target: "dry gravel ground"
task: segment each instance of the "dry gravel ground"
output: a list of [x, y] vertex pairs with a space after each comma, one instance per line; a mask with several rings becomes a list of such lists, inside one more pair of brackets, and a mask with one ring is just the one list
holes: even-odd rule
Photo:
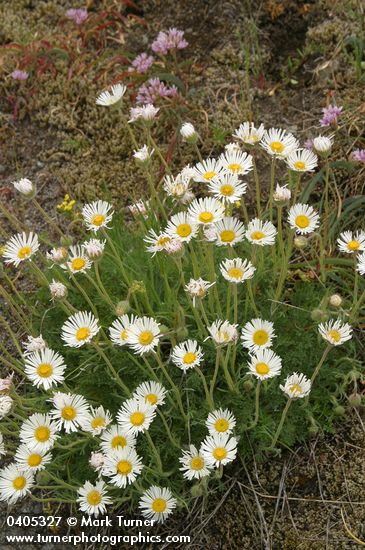
[[[358, 83], [344, 43], [359, 27], [356, 11], [362, 3], [319, 0], [305, 2], [288, 0], [256, 3], [242, 0], [189, 0], [174, 1], [147, 0], [136, 4], [148, 27], [131, 27], [124, 35], [126, 47], [137, 54], [144, 50], [148, 42], [162, 29], [172, 26], [184, 29], [191, 46], [182, 54], [192, 61], [191, 80], [194, 108], [189, 114], [197, 121], [204, 140], [203, 154], [215, 153], [221, 146], [212, 131], [212, 127], [229, 131], [242, 121], [244, 113], [251, 109], [255, 117], [267, 125], [283, 125], [301, 135], [313, 133], [329, 90], [336, 90], [337, 103], [346, 105], [346, 125], [349, 130], [341, 135], [340, 154], [345, 157], [364, 137], [364, 111], [363, 84]], [[349, 408], [337, 434], [320, 436], [294, 452], [253, 464], [242, 465], [226, 474], [224, 493], [197, 500], [195, 508], [188, 517], [177, 517], [170, 526], [173, 533], [191, 533], [193, 543], [185, 548], [210, 550], [235, 549], [309, 550], [319, 549], [340, 550], [361, 547], [349, 535], [343, 523], [361, 540], [365, 540], [364, 457], [365, 430], [362, 418], [363, 411]], [[66, 77], [61, 67], [55, 78], [42, 80], [40, 92], [30, 111], [21, 107], [15, 121], [5, 97], [16, 87], [5, 78], [1, 86], [2, 126], [0, 133], [3, 155], [0, 165], [0, 199], [30, 227], [42, 227], [42, 221], [25, 206], [20, 210], [8, 185], [19, 172], [35, 180], [40, 188], [39, 199], [50, 212], [66, 192], [82, 197], [92, 197], [107, 187], [114, 201], [122, 205], [143, 191], [144, 182], [136, 180], [134, 166], [129, 159], [131, 146], [115, 115], [97, 110], [93, 100], [102, 83], [94, 82], [92, 65], [88, 73], [70, 83], [64, 96]], [[10, 3], [3, 0], [0, 4], [2, 24], [0, 39], [4, 44], [17, 39], [22, 32], [36, 32], [45, 37], [68, 7], [74, 7], [71, 2], [14, 0]], [[350, 180], [345, 176], [338, 184], [352, 188], [354, 193], [363, 193], [365, 171], [356, 173]], [[244, 51], [246, 46], [255, 73], [247, 85]], [[25, 502], [14, 509], [18, 513], [40, 510], [33, 504]], [[297, 69], [292, 75], [288, 58], [299, 60]], [[98, 10], [105, 2], [88, 1], [91, 10]], [[188, 152], [178, 159], [183, 164], [193, 160]], [[169, 140], [162, 129], [160, 139], [167, 144]], [[307, 52], [303, 58], [298, 58], [298, 49]], [[0, 541], [0, 547], [6, 550], [11, 547]], [[2, 518], [7, 513], [3, 505]], [[7, 531], [1, 527], [1, 537]]]

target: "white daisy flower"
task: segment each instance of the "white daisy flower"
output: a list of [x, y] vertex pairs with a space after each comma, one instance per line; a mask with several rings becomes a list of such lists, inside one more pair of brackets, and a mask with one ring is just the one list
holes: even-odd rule
[[102, 92], [96, 99], [96, 104], [102, 106], [111, 106], [121, 101], [127, 89], [125, 85], [118, 83], [118, 84], [111, 86], [111, 91], [107, 90]]
[[206, 183], [210, 181], [224, 172], [223, 168], [219, 160], [210, 158], [198, 163], [194, 168], [194, 175], [193, 177], [194, 181], [199, 182]]
[[290, 133], [286, 132], [286, 130], [272, 128], [264, 132], [260, 145], [270, 154], [268, 155], [276, 156], [280, 158], [284, 158], [291, 152], [299, 147], [299, 141]]
[[322, 337], [327, 341], [334, 346], [338, 346], [351, 339], [352, 337], [352, 327], [348, 323], [344, 323], [338, 319], [336, 320], [331, 320], [325, 323], [321, 323], [318, 327], [319, 332]]
[[198, 344], [196, 340], [188, 340], [177, 345], [172, 349], [171, 356], [171, 361], [178, 367], [185, 372], [189, 369], [199, 366], [203, 358], [203, 353], [202, 348]]
[[28, 233], [23, 232], [15, 235], [8, 241], [5, 244], [3, 250], [2, 255], [5, 259], [5, 263], [9, 263], [13, 264], [17, 267], [20, 263], [31, 258], [38, 250], [40, 245], [39, 243], [38, 236], [32, 232]]
[[316, 151], [320, 154], [328, 154], [331, 149], [333, 145], [334, 139], [334, 135], [328, 136], [329, 137], [320, 135], [313, 139], [313, 146]]
[[52, 282], [49, 284], [49, 288], [52, 300], [59, 299], [61, 299], [67, 297], [68, 291], [67, 287], [62, 283], [53, 279], [52, 278]]
[[226, 217], [216, 223], [214, 227], [215, 235], [215, 241], [218, 246], [233, 246], [238, 243], [243, 241], [245, 231], [243, 223], [239, 220], [233, 217]]
[[237, 151], [229, 152], [227, 151], [218, 158], [224, 170], [230, 173], [235, 174], [242, 176], [248, 173], [252, 170], [253, 164], [251, 155], [245, 152], [241, 151]]
[[213, 433], [206, 437], [201, 446], [201, 453], [208, 466], [217, 468], [222, 465], [223, 466], [231, 462], [235, 459], [237, 452], [237, 439], [228, 433]]
[[207, 329], [211, 336], [211, 337], [217, 345], [223, 345], [230, 344], [236, 342], [238, 337], [237, 326], [236, 324], [230, 324], [228, 320], [222, 321], [223, 320], [218, 320], [211, 324]]
[[277, 376], [280, 374], [282, 366], [282, 362], [280, 357], [273, 352], [270, 348], [264, 348], [262, 349], [258, 349], [254, 354], [250, 356], [250, 360], [248, 364], [249, 370], [254, 376], [260, 380], [263, 380]]
[[288, 221], [292, 229], [295, 229], [297, 233], [302, 234], [308, 234], [313, 232], [319, 225], [319, 216], [315, 210], [309, 205], [300, 203], [299, 203], [291, 207], [288, 214]]
[[112, 425], [107, 429], [102, 432], [100, 437], [101, 441], [101, 447], [104, 453], [107, 455], [112, 451], [123, 449], [129, 447], [135, 447], [136, 441], [135, 435], [131, 433], [124, 430], [117, 425]]
[[195, 308], [196, 298], [200, 298], [201, 299], [205, 297], [207, 293], [209, 288], [213, 286], [215, 282], [212, 283], [201, 278], [197, 279], [190, 279], [189, 283], [185, 285], [184, 290], [192, 297], [194, 306]]
[[49, 251], [46, 253], [46, 257], [54, 263], [52, 264], [60, 264], [64, 262], [68, 257], [68, 250], [64, 247], [59, 247], [57, 248], [53, 248]]
[[187, 214], [191, 221], [195, 224], [200, 224], [204, 225], [211, 224], [215, 223], [220, 220], [224, 217], [224, 207], [221, 202], [211, 197], [196, 199], [190, 204]]
[[175, 178], [169, 175], [165, 176], [164, 181], [164, 190], [166, 191], [167, 195], [172, 197], [177, 200], [181, 200], [186, 194], [189, 190], [190, 182], [190, 178], [183, 177], [180, 173]]
[[6, 501], [10, 504], [13, 504], [31, 492], [30, 490], [34, 484], [34, 477], [31, 471], [25, 471], [16, 464], [10, 464], [0, 471], [0, 501]]
[[158, 252], [162, 251], [166, 249], [166, 245], [172, 241], [173, 237], [170, 236], [163, 232], [158, 234], [152, 229], [150, 229], [147, 235], [144, 239], [144, 243], [145, 242], [150, 245], [146, 247], [148, 252], [152, 253], [153, 256]]
[[58, 426], [56, 422], [52, 420], [50, 416], [46, 414], [35, 413], [28, 418], [21, 426], [20, 431], [19, 438], [21, 442], [27, 445], [27, 447], [36, 452], [45, 452], [52, 448], [56, 440], [59, 436], [57, 434], [58, 430]]
[[206, 421], [206, 426], [210, 434], [218, 434], [222, 433], [231, 434], [236, 424], [236, 420], [232, 412], [227, 409], [220, 408], [211, 412], [210, 412]]
[[39, 351], [47, 347], [47, 345], [41, 334], [37, 337], [29, 336], [27, 337], [27, 341], [22, 342], [23, 351], [23, 355], [25, 356], [34, 352]]
[[142, 383], [135, 389], [133, 397], [143, 400], [151, 405], [156, 407], [165, 403], [165, 397], [168, 391], [158, 382], [152, 381], [148, 381]]
[[340, 251], [351, 254], [361, 251], [365, 251], [365, 231], [360, 230], [355, 233], [348, 231], [342, 232], [337, 240], [337, 244]]
[[142, 106], [138, 106], [130, 109], [130, 118], [128, 124], [134, 122], [140, 119], [145, 122], [150, 123], [156, 116], [160, 109], [155, 107], [151, 104], [147, 104]]
[[107, 202], [102, 200], [97, 200], [87, 204], [83, 206], [82, 213], [83, 218], [87, 229], [97, 232], [99, 229], [104, 227], [109, 228], [108, 224], [112, 219], [114, 212], [111, 205]]
[[52, 385], [56, 385], [64, 381], [64, 372], [66, 368], [63, 357], [59, 353], [47, 348], [45, 348], [40, 351], [35, 352], [26, 356], [24, 368], [25, 373], [31, 382], [37, 387], [41, 387], [45, 390], [51, 389]]
[[35, 186], [29, 179], [25, 178], [20, 179], [20, 180], [12, 182], [14, 188], [22, 194], [26, 196], [34, 195], [35, 191]]
[[290, 152], [286, 157], [286, 162], [288, 166], [292, 171], [301, 172], [310, 172], [314, 170], [318, 164], [318, 158], [311, 150], [305, 149], [298, 149]]
[[71, 347], [80, 347], [91, 341], [94, 336], [99, 332], [100, 328], [97, 320], [92, 313], [85, 311], [81, 311], [70, 316], [62, 326], [61, 338], [65, 343], [66, 346]]
[[220, 270], [223, 277], [229, 282], [237, 284], [249, 279], [253, 278], [256, 269], [248, 259], [235, 258], [233, 259], [227, 259], [223, 261], [220, 265]]
[[277, 183], [276, 189], [273, 195], [273, 201], [281, 203], [290, 201], [291, 197], [291, 193], [290, 189], [288, 189], [286, 185], [282, 186], [281, 186]]
[[112, 422], [112, 417], [109, 411], [105, 410], [103, 406], [100, 406], [96, 408], [90, 407], [90, 412], [81, 423], [81, 428], [85, 431], [92, 433], [94, 435], [98, 435]]
[[87, 420], [89, 412], [89, 406], [85, 398], [81, 395], [68, 393], [56, 392], [50, 400], [54, 407], [50, 412], [51, 417], [56, 421], [58, 429], [64, 428], [66, 433], [76, 432]]
[[180, 212], [180, 213], [173, 215], [168, 222], [164, 232], [169, 236], [176, 239], [180, 240], [183, 242], [188, 242], [194, 237], [195, 237], [198, 230], [198, 225], [192, 222], [187, 213], [188, 212]]
[[273, 323], [259, 318], [256, 318], [246, 323], [243, 328], [241, 338], [243, 347], [253, 351], [257, 351], [262, 348], [267, 348], [271, 347], [273, 338], [275, 337]]
[[261, 141], [265, 131], [264, 125], [260, 123], [260, 126], [256, 128], [254, 123], [248, 121], [241, 124], [238, 129], [235, 130], [233, 136], [241, 141], [246, 144], [250, 145], [254, 145]]
[[90, 259], [81, 245], [77, 245], [73, 246], [70, 246], [69, 251], [69, 255], [67, 263], [60, 266], [64, 269], [68, 269], [72, 274], [83, 273], [92, 267], [92, 263]]
[[173, 510], [176, 506], [177, 502], [169, 489], [155, 486], [151, 486], [148, 490], [144, 492], [139, 502], [139, 507], [143, 516], [154, 521], [161, 523], [170, 515], [173, 513]]
[[87, 241], [85, 241], [82, 245], [82, 247], [86, 253], [88, 257], [89, 258], [93, 261], [98, 259], [103, 255], [105, 246], [106, 244], [106, 240], [103, 241], [98, 239], [91, 239]]
[[210, 474], [210, 467], [208, 467], [204, 458], [197, 449], [194, 445], [190, 445], [188, 450], [182, 451], [182, 455], [179, 459], [181, 466], [179, 469], [183, 472], [183, 477], [189, 480], [200, 479]]
[[110, 338], [114, 345], [123, 346], [129, 343], [129, 331], [136, 321], [137, 317], [133, 315], [130, 316], [125, 314], [116, 319], [109, 328]]
[[128, 344], [136, 353], [141, 355], [148, 352], [153, 351], [158, 344], [161, 336], [160, 329], [160, 324], [150, 317], [144, 316], [141, 318], [137, 318], [133, 324], [128, 329]]
[[143, 432], [149, 429], [150, 425], [156, 414], [156, 407], [151, 405], [150, 403], [136, 398], [130, 398], [123, 403], [117, 415], [117, 421], [120, 426], [125, 432], [129, 432], [133, 434], [138, 434], [139, 432]]
[[357, 264], [356, 269], [361, 275], [365, 275], [365, 252], [364, 252], [357, 256]]
[[242, 196], [246, 193], [247, 188], [247, 184], [239, 180], [239, 176], [235, 174], [227, 172], [222, 174], [218, 177], [211, 180], [208, 185], [208, 188], [217, 199], [222, 200], [229, 203], [234, 203], [240, 200]]
[[137, 454], [134, 448], [126, 447], [123, 449], [119, 449], [108, 454], [105, 458], [104, 466], [101, 474], [110, 478], [111, 483], [120, 488], [124, 488], [128, 485], [133, 483], [141, 472], [143, 468], [142, 460]]
[[52, 456], [44, 451], [35, 451], [31, 449], [25, 444], [21, 444], [16, 451], [14, 459], [18, 466], [22, 471], [30, 471], [35, 472], [44, 469], [48, 463], [52, 461]]
[[286, 380], [284, 385], [280, 385], [280, 389], [291, 399], [299, 398], [303, 398], [310, 394], [311, 387], [311, 382], [304, 374], [298, 373], [293, 373], [292, 375], [288, 376]]
[[274, 245], [277, 231], [274, 225], [269, 221], [264, 222], [257, 218], [255, 218], [248, 223], [247, 229], [245, 233], [247, 240], [254, 244], [261, 246], [270, 245]]
[[143, 164], [148, 163], [152, 156], [154, 152], [154, 149], [149, 150], [148, 146], [145, 144], [143, 147], [137, 150], [134, 150], [133, 157], [139, 162]]
[[1, 395], [0, 393], [0, 419], [1, 419], [7, 416], [10, 412], [12, 408], [13, 404], [13, 399], [8, 395]]
[[107, 494], [107, 487], [103, 481], [99, 480], [93, 485], [90, 481], [86, 481], [83, 486], [78, 489], [78, 496], [76, 500], [79, 504], [79, 509], [81, 512], [85, 512], [89, 515], [93, 515], [96, 517], [100, 514], [105, 514], [106, 510], [106, 506], [112, 503], [111, 498]]

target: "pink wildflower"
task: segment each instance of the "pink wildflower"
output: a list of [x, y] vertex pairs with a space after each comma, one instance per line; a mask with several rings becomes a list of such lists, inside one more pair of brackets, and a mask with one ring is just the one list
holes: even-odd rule
[[29, 73], [25, 71], [19, 69], [15, 69], [10, 75], [14, 80], [18, 80], [23, 81], [28, 79]]
[[154, 52], [162, 55], [166, 55], [170, 50], [184, 49], [188, 46], [188, 42], [184, 38], [184, 31], [180, 31], [175, 28], [171, 28], [167, 31], [160, 31], [158, 35], [156, 40], [152, 43], [151, 47]]
[[136, 100], [137, 103], [142, 104], [154, 103], [160, 98], [170, 98], [178, 96], [179, 92], [176, 86], [168, 86], [158, 78], [152, 78], [146, 82], [148, 83], [142, 85], [138, 90], [138, 94]]
[[304, 144], [304, 148], [310, 150], [314, 149], [313, 148], [313, 139], [310, 138], [306, 140]]
[[320, 121], [320, 125], [323, 127], [328, 127], [332, 125], [337, 123], [337, 118], [341, 115], [343, 107], [331, 106], [322, 109], [323, 115], [322, 119]]
[[73, 20], [77, 25], [80, 25], [86, 21], [88, 17], [88, 14], [86, 9], [78, 8], [74, 8], [72, 9], [68, 9], [66, 12], [66, 17]]
[[365, 163], [365, 149], [359, 149], [352, 152], [352, 158], [357, 161], [360, 162]]
[[154, 57], [149, 55], [145, 52], [143, 52], [134, 59], [131, 63], [131, 67], [128, 68], [128, 71], [131, 72], [135, 71], [142, 74], [143, 73], [147, 72], [154, 62]]

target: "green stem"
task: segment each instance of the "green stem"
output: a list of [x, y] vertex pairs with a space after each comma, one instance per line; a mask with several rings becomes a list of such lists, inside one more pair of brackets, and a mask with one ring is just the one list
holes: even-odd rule
[[205, 393], [207, 403], [210, 410], [214, 410], [214, 402], [209, 392], [209, 391], [205, 377], [203, 373], [199, 367], [195, 367], [195, 370], [198, 374], [202, 382]]
[[42, 207], [34, 197], [32, 201], [38, 210], [43, 216], [49, 225], [56, 231], [59, 236], [59, 237], [63, 238], [64, 237], [63, 232], [62, 232], [57, 224], [48, 214]]
[[256, 191], [256, 195], [257, 215], [260, 220], [261, 218], [261, 211], [260, 190], [260, 186], [257, 168], [255, 156], [253, 154], [253, 167], [255, 183]]
[[276, 161], [276, 156], [273, 156], [272, 159], [271, 165], [270, 186], [269, 207], [269, 216], [271, 223], [273, 220], [273, 201], [274, 189], [275, 181]]
[[111, 362], [104, 352], [99, 346], [96, 342], [92, 342], [92, 344], [94, 348], [99, 355], [105, 362], [110, 372], [112, 378], [123, 390], [126, 394], [128, 397], [131, 393], [129, 389], [125, 383], [123, 382], [114, 368]]
[[257, 425], [259, 417], [260, 401], [260, 395], [261, 383], [262, 383], [260, 379], [258, 379], [257, 382], [255, 393], [255, 412], [254, 421], [248, 426], [247, 430], [254, 428]]
[[181, 412], [184, 419], [187, 420], [187, 416], [184, 410], [182, 400], [180, 394], [180, 392], [178, 388], [171, 378], [160, 356], [159, 350], [156, 354], [156, 356], [158, 363], [166, 378], [170, 384], [175, 394], [177, 401], [179, 407]]
[[214, 390], [218, 374], [220, 362], [221, 352], [221, 347], [218, 346], [216, 349], [216, 356], [215, 367], [212, 380], [211, 379], [210, 388], [210, 392], [211, 400], [214, 402], [213, 396], [214, 392]]
[[282, 413], [281, 419], [275, 434], [272, 440], [270, 447], [271, 450], [274, 449], [281, 432], [284, 424], [285, 419], [292, 401], [292, 399], [288, 398], [286, 405]]

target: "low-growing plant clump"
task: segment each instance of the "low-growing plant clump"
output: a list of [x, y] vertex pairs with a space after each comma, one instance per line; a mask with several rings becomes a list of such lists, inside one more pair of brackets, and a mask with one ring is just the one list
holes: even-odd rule
[[[358, 386], [361, 374], [357, 342], [359, 314], [364, 298], [365, 234], [351, 214], [362, 205], [362, 197], [352, 197], [343, 206], [338, 196], [331, 153], [341, 107], [324, 109], [321, 134], [301, 147], [298, 139], [284, 128], [264, 128], [249, 121], [242, 123], [218, 158], [202, 158], [198, 132], [190, 121], [179, 125], [178, 138], [197, 155], [195, 164], [174, 175], [153, 134], [161, 111], [155, 104], [154, 89], [143, 89], [143, 100], [126, 112], [126, 87], [119, 82], [99, 95], [96, 104], [116, 111], [135, 148], [133, 153], [139, 178], [145, 176], [149, 189], [149, 200], [141, 199], [123, 210], [102, 199], [79, 206], [67, 198], [58, 210], [70, 219], [67, 232], [39, 205], [36, 184], [25, 177], [14, 182], [14, 188], [47, 219], [50, 233], [30, 231], [1, 204], [1, 210], [18, 233], [9, 238], [4, 229], [2, 292], [13, 321], [0, 317], [15, 352], [1, 342], [2, 360], [10, 375], [0, 382], [1, 453], [14, 458], [0, 472], [0, 498], [12, 504], [26, 495], [42, 502], [66, 502], [93, 516], [119, 507], [162, 522], [177, 508], [187, 508], [213, 486], [220, 487], [223, 470], [236, 460], [250, 461], [253, 452], [260, 459], [307, 438], [309, 434], [331, 429], [347, 395], [354, 405], [362, 401]], [[169, 43], [173, 52], [186, 45], [182, 34], [174, 29], [158, 36], [156, 47], [161, 55]], [[311, 204], [311, 197], [320, 173], [323, 177], [323, 193], [319, 204]], [[36, 294], [17, 287], [19, 277], [39, 286]], [[249, 187], [255, 197], [255, 208], [246, 204], [245, 197]], [[257, 161], [267, 164], [266, 177], [258, 176]], [[353, 154], [354, 165], [365, 162], [361, 149]], [[27, 337], [19, 343], [13, 324]], [[144, 66], [149, 61], [144, 57], [137, 62]]]

